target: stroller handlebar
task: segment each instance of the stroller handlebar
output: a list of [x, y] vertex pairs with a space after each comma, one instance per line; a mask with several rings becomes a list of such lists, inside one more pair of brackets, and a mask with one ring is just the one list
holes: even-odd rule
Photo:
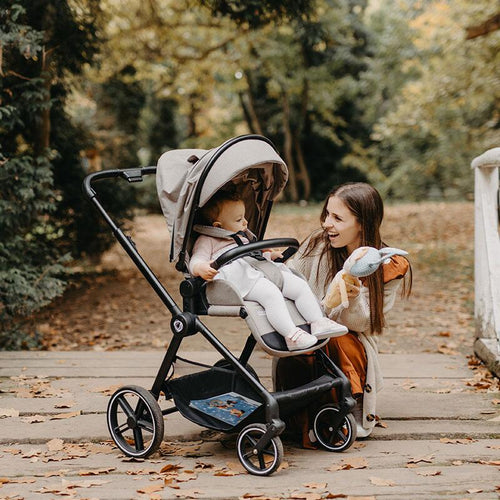
[[296, 250], [299, 246], [299, 242], [293, 238], [273, 238], [275, 239], [270, 239], [253, 242], [240, 246], [232, 248], [220, 255], [210, 266], [217, 270], [222, 266], [231, 262], [239, 258], [252, 253], [256, 251], [271, 248], [275, 248], [288, 247], [283, 254], [287, 254], [285, 260], [292, 254], [296, 252]]
[[91, 184], [96, 180], [107, 178], [121, 177], [130, 183], [135, 182], [142, 182], [144, 175], [154, 174], [156, 171], [156, 166], [148, 166], [146, 167], [124, 169], [111, 169], [94, 172], [86, 176], [83, 182], [83, 189], [86, 195], [91, 199], [95, 198], [96, 193]]

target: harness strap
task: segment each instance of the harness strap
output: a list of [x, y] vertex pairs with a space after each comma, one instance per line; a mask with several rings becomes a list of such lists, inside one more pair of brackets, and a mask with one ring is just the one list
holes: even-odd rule
[[[280, 270], [275, 264], [264, 257], [262, 251], [259, 250], [241, 258], [255, 269], [263, 273], [265, 277], [275, 284], [281, 291], [283, 288], [283, 278]], [[193, 229], [200, 234], [228, 240], [234, 240], [239, 247], [245, 244], [241, 238], [242, 236], [252, 242], [257, 240], [256, 236], [248, 229], [246, 232], [240, 231], [236, 233], [217, 227], [200, 225], [195, 225]]]

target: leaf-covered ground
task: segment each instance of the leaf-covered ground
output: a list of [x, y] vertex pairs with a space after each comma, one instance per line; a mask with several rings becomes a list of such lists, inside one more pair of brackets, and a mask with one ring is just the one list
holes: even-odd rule
[[[388, 318], [389, 326], [380, 339], [380, 351], [393, 353], [434, 352], [471, 354], [474, 334], [473, 315], [473, 203], [455, 203], [428, 202], [417, 204], [400, 204], [387, 206], [382, 238], [389, 245], [409, 250], [413, 273], [413, 294], [407, 302], [400, 299]], [[171, 337], [170, 326], [170, 314], [122, 249], [116, 246], [104, 255], [101, 264], [93, 274], [82, 273], [78, 282], [60, 299], [36, 318], [37, 329], [42, 334], [44, 347], [49, 350], [92, 349], [104, 350], [164, 348]], [[137, 216], [133, 225], [132, 234], [140, 252], [175, 300], [179, 301], [178, 287], [182, 277], [168, 261], [169, 237], [164, 219], [160, 215]], [[302, 208], [277, 205], [271, 217], [266, 237], [295, 237], [300, 240], [318, 225], [319, 205]], [[241, 349], [248, 334], [244, 321], [232, 318], [207, 318], [206, 322], [216, 335], [231, 349]], [[210, 347], [199, 334], [187, 339], [183, 345], [185, 350], [200, 350]]]

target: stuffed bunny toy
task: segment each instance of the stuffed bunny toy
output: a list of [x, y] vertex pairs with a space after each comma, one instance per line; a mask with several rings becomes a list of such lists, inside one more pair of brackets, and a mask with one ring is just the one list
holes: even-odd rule
[[329, 286], [326, 294], [321, 304], [331, 309], [341, 304], [348, 309], [349, 303], [346, 287], [346, 283], [356, 285], [358, 284], [358, 278], [369, 276], [375, 272], [381, 264], [390, 262], [390, 258], [394, 255], [407, 255], [408, 252], [396, 248], [386, 247], [379, 250], [372, 247], [358, 247], [346, 260], [342, 268], [336, 275]]

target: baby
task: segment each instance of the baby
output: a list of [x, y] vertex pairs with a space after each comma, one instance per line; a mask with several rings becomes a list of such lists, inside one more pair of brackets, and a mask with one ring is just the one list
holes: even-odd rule
[[[253, 235], [248, 231], [244, 203], [237, 195], [223, 192], [219, 192], [203, 207], [202, 212], [206, 224], [229, 231], [234, 240], [201, 235], [196, 240], [189, 265], [190, 273], [194, 276], [199, 276], [206, 280], [221, 279], [230, 281], [244, 299], [257, 302], [264, 308], [268, 321], [276, 331], [284, 337], [287, 347], [290, 351], [311, 348], [319, 339], [345, 334], [345, 328], [324, 316], [316, 298], [305, 281], [291, 272], [285, 265], [276, 263], [283, 277], [283, 286], [282, 291], [260, 271], [241, 258], [223, 266], [218, 272], [210, 264], [223, 253], [238, 244], [248, 244]], [[291, 318], [285, 302], [284, 297], [294, 301], [296, 308], [311, 326], [311, 334], [296, 326]], [[269, 260], [282, 256], [280, 252], [264, 251], [263, 256]]]

